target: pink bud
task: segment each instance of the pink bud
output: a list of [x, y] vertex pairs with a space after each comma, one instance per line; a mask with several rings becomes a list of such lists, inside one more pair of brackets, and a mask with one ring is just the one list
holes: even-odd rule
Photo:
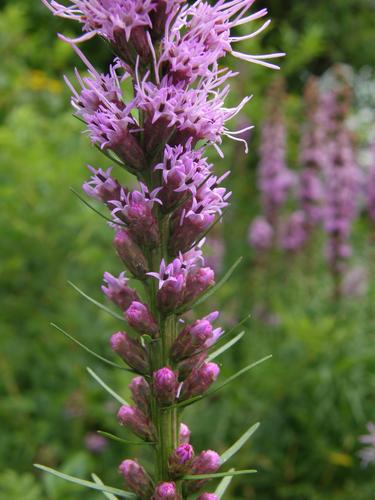
[[213, 327], [209, 320], [205, 319], [198, 320], [192, 325], [188, 325], [181, 331], [172, 347], [171, 356], [174, 361], [178, 361], [192, 356], [200, 350], [202, 349], [206, 342], [212, 338], [213, 332]]
[[[208, 474], [215, 473], [220, 468], [221, 462], [220, 456], [214, 451], [210, 450], [206, 450], [201, 452], [193, 461], [191, 469], [191, 474]], [[207, 480], [199, 480], [195, 481], [189, 481], [187, 485], [187, 489], [188, 493], [192, 493], [199, 490], [205, 483], [206, 485]]]
[[193, 370], [197, 369], [202, 366], [207, 357], [207, 351], [205, 350], [201, 352], [190, 357], [185, 359], [178, 364], [178, 371], [180, 380], [186, 379], [190, 375]]
[[153, 500], [180, 500], [180, 497], [177, 492], [176, 486], [174, 482], [165, 482], [157, 485], [154, 492], [152, 499]]
[[130, 406], [125, 405], [120, 408], [117, 416], [120, 424], [125, 426], [135, 434], [144, 440], [149, 441], [154, 441], [154, 433], [153, 426], [149, 419], [138, 409]]
[[132, 398], [136, 405], [138, 409], [142, 411], [145, 415], [149, 415], [150, 409], [150, 400], [151, 394], [150, 387], [144, 377], [140, 376], [133, 378], [129, 386], [130, 390], [132, 394]]
[[178, 387], [178, 382], [176, 374], [168, 367], [164, 367], [153, 373], [154, 388], [157, 400], [162, 405], [168, 405], [173, 404], [176, 398], [177, 391]]
[[194, 370], [192, 372], [184, 382], [182, 388], [180, 396], [181, 400], [188, 399], [202, 394], [207, 391], [211, 384], [218, 378], [220, 371], [219, 366], [214, 363], [210, 362], [206, 363]]
[[132, 338], [125, 332], [118, 332], [111, 336], [110, 343], [113, 351], [114, 351], [132, 368], [138, 372], [143, 373], [149, 373], [149, 366], [147, 353], [139, 341]]
[[203, 268], [195, 269], [188, 274], [186, 281], [186, 290], [184, 296], [184, 303], [190, 302], [196, 299], [205, 292], [208, 288], [214, 284], [214, 271], [208, 267]]
[[185, 277], [181, 274], [176, 277], [173, 281], [171, 280], [167, 281], [158, 292], [158, 296], [157, 296], [159, 308], [164, 312], [169, 312], [175, 310], [181, 303], [182, 297], [182, 293], [184, 289], [185, 283]]
[[127, 229], [122, 229], [117, 231], [114, 241], [114, 245], [120, 258], [132, 274], [136, 277], [142, 280], [145, 279], [145, 275], [148, 271], [148, 264], [146, 258], [138, 245], [134, 241], [129, 230]]
[[194, 451], [193, 447], [189, 444], [182, 444], [175, 449], [169, 458], [168, 463], [169, 467], [169, 471], [173, 478], [177, 478], [187, 473], [190, 469], [191, 464], [194, 457]]
[[216, 494], [212, 493], [203, 493], [199, 497], [198, 496], [196, 500], [219, 500], [219, 498]]
[[191, 432], [189, 428], [186, 424], [182, 423], [180, 423], [179, 436], [179, 443], [181, 444], [185, 444], [189, 443], [190, 439]]
[[119, 467], [119, 471], [123, 474], [125, 481], [126, 485], [135, 493], [142, 498], [146, 497], [148, 498], [152, 493], [152, 484], [150, 479], [143, 467], [139, 465], [137, 461], [131, 460], [124, 460]]
[[138, 333], [143, 334], [147, 334], [151, 336], [155, 336], [159, 330], [156, 322], [152, 314], [149, 309], [146, 305], [142, 303], [134, 300], [126, 311], [125, 315], [128, 322], [130, 326], [134, 328]]

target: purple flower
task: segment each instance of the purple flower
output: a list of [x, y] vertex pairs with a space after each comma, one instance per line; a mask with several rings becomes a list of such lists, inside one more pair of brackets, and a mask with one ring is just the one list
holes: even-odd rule
[[103, 277], [105, 285], [102, 285], [101, 289], [106, 296], [123, 310], [126, 310], [133, 301], [139, 300], [137, 292], [128, 286], [128, 280], [126, 277], [124, 272], [120, 273], [119, 277], [115, 278], [114, 276], [107, 272], [105, 272]]
[[281, 246], [284, 250], [294, 252], [298, 251], [303, 245], [306, 239], [305, 221], [305, 216], [304, 212], [300, 211], [296, 211], [290, 215], [284, 223], [281, 229]]
[[199, 367], [193, 370], [192, 372], [184, 382], [182, 388], [180, 395], [180, 399], [184, 400], [199, 396], [206, 392], [213, 382], [215, 382], [219, 375], [220, 369], [218, 365], [214, 363], [210, 362], [209, 363], [205, 363]]
[[370, 217], [375, 222], [375, 141], [374, 139], [371, 149], [371, 160], [372, 162], [367, 172], [366, 185], [367, 211]]
[[212, 493], [204, 493], [198, 496], [200, 497], [197, 497], [197, 500], [219, 500], [219, 498], [216, 494]]
[[273, 229], [265, 217], [259, 216], [254, 219], [249, 228], [249, 244], [257, 250], [265, 250], [271, 248], [274, 233]]
[[150, 478], [145, 470], [137, 461], [133, 460], [125, 460], [119, 465], [119, 470], [122, 474], [124, 478], [126, 484], [132, 491], [138, 495], [143, 498], [148, 497], [152, 494], [152, 483]]
[[112, 350], [118, 354], [130, 367], [140, 373], [149, 373], [149, 363], [147, 353], [139, 341], [132, 338], [125, 332], [118, 332], [111, 336], [110, 342]]
[[367, 423], [368, 434], [360, 436], [359, 440], [362, 444], [366, 445], [358, 454], [361, 460], [363, 466], [366, 467], [370, 464], [375, 464], [375, 424], [371, 422]]
[[189, 472], [192, 461], [194, 457], [194, 451], [193, 447], [189, 444], [182, 444], [175, 449], [169, 458], [168, 463], [169, 467], [169, 471], [173, 478], [177, 478]]
[[121, 187], [117, 180], [113, 179], [110, 174], [111, 174], [112, 168], [108, 168], [106, 172], [101, 169], [96, 169], [88, 165], [89, 170], [93, 173], [93, 175], [90, 180], [83, 185], [83, 189], [87, 195], [94, 198], [107, 204], [111, 200], [116, 200], [120, 199]]
[[174, 482], [164, 482], [159, 484], [158, 484], [155, 489], [154, 493], [152, 497], [152, 500], [180, 500], [180, 497], [177, 492], [176, 486]]
[[155, 438], [155, 430], [152, 423], [147, 416], [142, 413], [139, 409], [127, 405], [123, 405], [120, 409], [117, 416], [120, 424], [126, 427], [136, 435], [142, 439], [148, 441], [153, 441]]
[[101, 453], [107, 447], [108, 443], [107, 439], [106, 439], [102, 436], [95, 433], [88, 433], [85, 437], [85, 445], [87, 449], [93, 453]]
[[153, 384], [156, 397], [160, 405], [169, 405], [174, 403], [176, 397], [178, 386], [178, 382], [177, 377], [173, 370], [167, 367], [164, 367], [154, 372], [153, 377]]
[[[220, 468], [221, 462], [220, 456], [216, 452], [211, 450], [203, 451], [193, 460], [191, 470], [191, 474], [208, 474], [215, 473]], [[207, 480], [199, 480], [197, 481], [189, 481], [187, 487], [188, 493], [192, 493], [199, 490], [203, 485], [207, 483]]]
[[151, 392], [150, 387], [148, 383], [144, 377], [139, 376], [134, 378], [133, 378], [129, 386], [132, 396], [132, 398], [137, 407], [144, 415], [149, 416], [150, 410]]
[[133, 301], [126, 311], [125, 315], [128, 322], [130, 326], [134, 328], [138, 333], [143, 334], [147, 334], [151, 336], [155, 336], [158, 333], [159, 329], [158, 325], [155, 319], [149, 309], [148, 306], [138, 301]]
[[187, 425], [183, 423], [180, 423], [179, 436], [179, 444], [188, 444], [190, 440], [191, 431]]

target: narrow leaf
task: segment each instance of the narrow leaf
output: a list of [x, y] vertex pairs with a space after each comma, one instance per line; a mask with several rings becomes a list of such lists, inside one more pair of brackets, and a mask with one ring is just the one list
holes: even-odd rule
[[220, 390], [228, 384], [230, 383], [248, 371], [262, 363], [266, 361], [272, 357], [272, 355], [269, 355], [253, 363], [242, 369], [227, 379], [219, 386], [211, 391], [208, 392], [207, 395], [210, 395]]
[[[118, 500], [118, 497], [110, 493], [103, 491], [102, 490], [103, 495], [108, 499], [111, 500]], [[92, 478], [96, 484], [103, 486], [104, 486], [104, 484], [96, 474], [91, 474]]]
[[193, 307], [200, 305], [219, 289], [220, 289], [231, 276], [235, 270], [241, 262], [243, 258], [241, 256], [230, 268], [221, 279], [214, 285], [209, 288], [197, 301], [189, 303], [181, 307], [177, 312], [179, 314], [185, 312]]
[[180, 408], [188, 406], [200, 400], [210, 396], [220, 390], [228, 384], [248, 371], [258, 365], [271, 358], [273, 355], [269, 355], [249, 365], [230, 377], [217, 387], [211, 390], [200, 396], [195, 397], [175, 404], [170, 406], [169, 408], [173, 408], [176, 407]]
[[95, 381], [105, 390], [115, 399], [121, 404], [124, 405], [128, 405], [128, 403], [119, 395], [108, 386], [91, 368], [88, 367], [86, 368], [88, 372]]
[[125, 169], [126, 169], [125, 165], [118, 159], [107, 151], [103, 149], [102, 150], [99, 146], [95, 145], [96, 149], [99, 151], [110, 160], [115, 163], [119, 166]]
[[119, 368], [123, 370], [132, 372], [134, 371], [111, 361], [98, 354], [86, 346], [81, 342], [68, 333], [60, 327], [54, 323], [50, 323], [52, 327], [59, 331], [69, 339], [79, 346], [87, 352], [103, 362], [114, 367]]
[[[227, 476], [223, 478], [219, 484], [215, 492], [219, 500], [221, 499], [229, 486], [233, 478], [233, 476]], [[228, 472], [234, 472], [234, 469], [232, 469]]]
[[102, 436], [117, 442], [128, 445], [153, 445], [157, 444], [155, 442], [143, 441], [131, 441], [125, 440], [117, 436], [107, 432], [98, 430], [100, 431], [96, 432]]
[[219, 473], [205, 474], [191, 475], [187, 475], [183, 477], [183, 480], [197, 480], [212, 479], [225, 477], [242, 475], [251, 474], [257, 473], [257, 470], [253, 469], [248, 469], [250, 470], [244, 470], [238, 471], [232, 470], [225, 472]]
[[43, 471], [70, 482], [89, 488], [99, 491], [113, 494], [117, 495], [122, 498], [132, 499], [136, 499], [136, 495], [132, 493], [122, 490], [104, 485], [97, 484], [97, 483], [85, 480], [68, 475], [60, 472], [48, 467], [38, 464], [34, 464], [35, 467]]
[[242, 331], [242, 332], [215, 351], [210, 354], [207, 359], [207, 361], [211, 361], [220, 355], [239, 341], [241, 340], [245, 333], [245, 331]]
[[225, 463], [242, 448], [249, 438], [255, 433], [258, 428], [260, 424], [256, 423], [249, 428], [236, 442], [221, 455], [221, 464]]
[[98, 215], [102, 218], [108, 222], [115, 223], [112, 219], [108, 217], [103, 214], [93, 206], [84, 199], [84, 197], [79, 194], [75, 189], [71, 187], [70, 190], [83, 204], [89, 208]]
[[91, 297], [81, 290], [78, 286], [73, 283], [69, 281], [68, 280], [69, 285], [76, 290], [76, 291], [90, 302], [97, 306], [99, 308], [105, 311], [117, 319], [122, 320], [120, 321], [125, 321], [123, 317], [113, 311], [104, 305], [100, 303]]
[[251, 313], [250, 313], [247, 315], [240, 321], [229, 330], [222, 335], [219, 339], [218, 342], [219, 342], [231, 335], [235, 330], [241, 326], [246, 323], [251, 316]]

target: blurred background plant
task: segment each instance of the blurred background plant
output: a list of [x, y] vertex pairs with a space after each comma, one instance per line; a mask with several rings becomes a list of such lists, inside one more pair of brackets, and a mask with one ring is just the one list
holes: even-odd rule
[[[114, 430], [113, 403], [89, 378], [84, 367], [90, 364], [127, 395], [127, 382], [112, 370], [102, 370], [81, 350], [49, 325], [52, 321], [98, 352], [110, 355], [106, 340], [117, 328], [115, 319], [86, 302], [68, 284], [69, 280], [99, 299], [98, 283], [104, 268], [116, 274], [120, 264], [111, 258], [111, 232], [96, 214], [80, 203], [69, 188], [77, 188], [86, 178], [85, 163], [107, 168], [109, 162], [80, 137], [81, 124], [71, 116], [68, 92], [62, 82], [62, 74], [77, 62], [69, 47], [55, 39], [55, 31], [73, 34], [76, 27], [52, 18], [39, 1], [3, 0], [0, 13], [0, 134], [1, 260], [0, 370], [2, 374], [0, 416], [3, 430], [0, 445], [0, 499], [79, 499], [82, 491], [53, 477], [36, 477], [31, 464], [36, 461], [82, 477], [94, 471], [112, 485], [117, 483], [116, 464], [132, 452], [120, 444], [96, 439], [96, 429]], [[332, 301], [332, 287], [324, 252], [324, 231], [315, 231], [306, 250], [292, 254], [276, 247], [269, 252], [257, 252], [248, 245], [247, 226], [260, 212], [260, 198], [256, 182], [261, 125], [266, 118], [267, 96], [274, 83], [274, 74], [241, 63], [241, 77], [237, 85], [238, 94], [255, 94], [239, 121], [257, 125], [250, 138], [250, 154], [245, 157], [241, 145], [225, 144], [223, 166], [232, 169], [230, 184], [236, 200], [210, 243], [212, 258], [221, 273], [243, 254], [245, 258], [241, 269], [219, 292], [228, 328], [251, 311], [244, 338], [223, 367], [224, 376], [233, 373], [240, 361], [248, 361], [272, 353], [274, 358], [233, 387], [224, 400], [211, 400], [190, 411], [188, 422], [201, 449], [209, 445], [205, 437], [215, 424], [217, 449], [224, 449], [238, 437], [238, 431], [259, 420], [263, 423], [250, 444], [242, 450], [238, 466], [255, 466], [260, 473], [250, 479], [234, 481], [227, 499], [349, 500], [374, 498], [375, 481], [372, 467], [361, 468], [359, 436], [365, 433], [367, 423], [375, 418], [375, 329], [374, 223], [366, 210], [366, 193], [359, 200], [351, 238], [352, 252], [339, 301]], [[285, 163], [295, 175], [302, 169], [299, 153], [302, 125], [306, 120], [303, 92], [310, 75], [320, 78], [321, 88], [332, 88], [331, 66], [344, 63], [353, 102], [346, 122], [355, 148], [355, 157], [362, 175], [374, 168], [373, 127], [375, 103], [374, 3], [370, 0], [316, 1], [283, 2], [257, 0], [257, 7], [268, 7], [275, 27], [260, 41], [243, 42], [250, 52], [276, 49], [289, 53], [282, 65], [285, 91], [279, 105], [283, 110], [286, 134]], [[109, 55], [93, 40], [86, 47], [104, 67]], [[298, 197], [291, 197], [282, 208], [289, 215], [295, 210]]]

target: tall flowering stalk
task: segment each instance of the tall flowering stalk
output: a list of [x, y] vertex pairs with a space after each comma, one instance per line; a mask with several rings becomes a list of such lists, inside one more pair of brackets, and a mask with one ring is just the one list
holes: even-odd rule
[[[76, 82], [66, 81], [72, 92], [72, 102], [76, 115], [86, 124], [90, 140], [116, 163], [136, 177], [139, 186], [133, 190], [121, 185], [111, 172], [90, 167], [92, 178], [82, 186], [86, 194], [102, 202], [109, 212], [114, 233], [114, 248], [127, 270], [116, 277], [104, 272], [103, 292], [122, 312], [130, 329], [116, 332], [110, 339], [111, 348], [136, 374], [130, 385], [133, 404], [123, 404], [118, 412], [118, 422], [155, 449], [155, 470], [152, 475], [136, 460], [124, 460], [119, 468], [127, 486], [138, 498], [178, 500], [198, 491], [221, 466], [223, 459], [213, 450], [196, 452], [190, 444], [190, 430], [180, 420], [182, 408], [204, 395], [219, 376], [220, 368], [213, 361], [212, 348], [225, 332], [214, 324], [220, 314], [216, 311], [192, 322], [186, 322], [183, 317], [215, 284], [214, 271], [206, 265], [202, 251], [204, 236], [228, 204], [230, 194], [222, 184], [228, 172], [221, 177], [215, 175], [205, 153], [206, 146], [213, 145], [221, 155], [220, 145], [224, 136], [237, 140], [243, 130], [231, 131], [226, 123], [241, 111], [250, 98], [246, 96], [236, 107], [228, 108], [224, 103], [230, 89], [228, 82], [236, 74], [218, 63], [226, 54], [275, 69], [268, 60], [279, 55], [248, 55], [233, 49], [233, 44], [251, 38], [268, 26], [269, 20], [247, 36], [233, 36], [230, 29], [265, 17], [266, 8], [248, 16], [247, 12], [254, 0], [219, 1], [212, 5], [200, 0], [189, 6], [182, 0], [72, 0], [68, 6], [52, 1], [42, 0], [55, 15], [81, 22], [84, 34], [80, 38], [68, 41], [88, 68], [88, 76], [82, 76], [76, 71]], [[97, 34], [109, 43], [116, 55], [106, 74], [99, 73], [76, 45]], [[121, 88], [129, 82], [134, 96], [126, 102]], [[132, 288], [130, 278], [141, 281], [145, 293], [139, 294]], [[198, 498], [214, 500], [217, 495], [205, 493]], [[119, 496], [135, 497], [130, 492]]]
[[342, 293], [342, 280], [346, 267], [346, 263], [351, 254], [350, 236], [357, 209], [357, 201], [360, 176], [358, 167], [355, 161], [351, 137], [346, 124], [350, 105], [350, 89], [341, 74], [340, 69], [337, 69], [337, 79], [335, 88], [327, 92], [324, 98], [326, 116], [324, 126], [326, 133], [327, 162], [324, 171], [324, 227], [328, 236], [327, 257], [334, 282], [334, 298], [339, 298]]
[[284, 97], [284, 87], [282, 79], [276, 79], [269, 92], [267, 118], [263, 125], [261, 133], [260, 160], [258, 168], [258, 184], [261, 195], [263, 214], [254, 220], [249, 229], [249, 243], [257, 249], [262, 250], [276, 244], [279, 237], [280, 221], [280, 211], [287, 198], [289, 190], [294, 182], [294, 176], [287, 166], [286, 161], [286, 132], [281, 103]]

